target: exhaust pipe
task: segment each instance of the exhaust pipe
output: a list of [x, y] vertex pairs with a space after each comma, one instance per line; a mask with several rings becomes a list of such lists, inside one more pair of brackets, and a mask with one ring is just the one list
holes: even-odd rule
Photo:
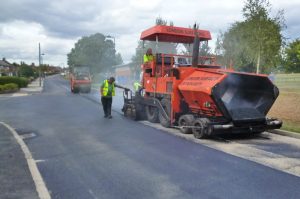
[[192, 62], [192, 67], [197, 67], [198, 65], [199, 50], [200, 44], [198, 29], [197, 24], [196, 26], [196, 22], [194, 25], [194, 34], [195, 36], [193, 46]]

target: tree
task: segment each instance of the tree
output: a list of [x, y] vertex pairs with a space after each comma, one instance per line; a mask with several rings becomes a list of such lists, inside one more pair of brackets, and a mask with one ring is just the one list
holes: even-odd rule
[[273, 18], [270, 16], [271, 6], [267, 0], [247, 0], [243, 8], [243, 15], [245, 20], [241, 22], [236, 22], [232, 24], [228, 31], [223, 34], [218, 38], [216, 46], [219, 53], [223, 53], [224, 61], [227, 65], [233, 62], [237, 70], [244, 70], [250, 72], [268, 72], [280, 62], [280, 49], [284, 42], [283, 36], [281, 35], [281, 31], [285, 26], [284, 22], [283, 11], [278, 11], [277, 15]]
[[211, 49], [208, 44], [208, 41], [204, 41], [206, 42], [202, 42], [199, 49], [199, 56], [209, 56], [211, 53]]
[[168, 21], [163, 19], [163, 18], [159, 16], [159, 17], [156, 18], [156, 25], [167, 25], [168, 22], [166, 22]]
[[68, 55], [68, 64], [70, 67], [79, 66], [86, 66], [90, 67], [92, 73], [107, 72], [112, 70], [111, 66], [123, 63], [120, 53], [116, 54], [115, 47], [113, 41], [108, 39], [101, 33], [97, 33], [87, 37], [83, 37], [75, 43], [75, 47], [71, 49], [71, 51]]
[[34, 72], [33, 68], [27, 65], [24, 64], [26, 63], [22, 63], [22, 64], [18, 70], [18, 72], [19, 76], [24, 77], [32, 77], [34, 76]]
[[292, 72], [299, 73], [300, 71], [300, 39], [296, 39], [296, 40], [292, 42], [286, 47], [285, 52], [286, 56], [285, 61], [285, 68], [287, 72]]

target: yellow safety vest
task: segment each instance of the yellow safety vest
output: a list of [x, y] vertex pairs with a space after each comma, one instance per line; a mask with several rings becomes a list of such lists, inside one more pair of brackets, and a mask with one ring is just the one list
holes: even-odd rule
[[145, 54], [144, 57], [144, 63], [146, 63], [152, 61], [153, 61], [154, 58], [153, 55], [149, 55]]
[[138, 91], [141, 86], [142, 85], [138, 82], [134, 82], [133, 87], [134, 85], [134, 90], [137, 91]]
[[[102, 89], [102, 96], [107, 96], [108, 90], [109, 85], [108, 80], [104, 80], [104, 87]], [[112, 96], [115, 96], [115, 87], [113, 82], [112, 85]]]

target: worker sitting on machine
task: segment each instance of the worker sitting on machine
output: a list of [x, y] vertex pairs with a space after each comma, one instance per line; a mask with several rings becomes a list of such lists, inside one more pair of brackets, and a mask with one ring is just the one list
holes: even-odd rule
[[146, 54], [144, 56], [144, 63], [147, 63], [153, 61], [154, 59], [152, 52], [152, 49], [150, 48], [148, 48]]

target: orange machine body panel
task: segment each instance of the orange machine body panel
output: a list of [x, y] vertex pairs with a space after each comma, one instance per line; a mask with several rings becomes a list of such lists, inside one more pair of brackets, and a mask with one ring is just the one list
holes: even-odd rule
[[175, 121], [175, 115], [183, 111], [181, 108], [181, 104], [184, 100], [184, 103], [188, 104], [190, 110], [196, 113], [214, 117], [222, 116], [221, 112], [217, 108], [211, 96], [211, 88], [227, 76], [225, 73], [216, 72], [216, 69], [211, 69], [203, 70], [195, 68], [189, 67], [180, 67], [172, 70], [178, 70], [180, 78], [178, 80], [172, 73], [170, 77], [158, 76], [152, 77], [148, 74], [144, 72], [143, 85], [146, 94], [147, 93], [154, 97], [162, 95], [171, 97], [172, 117], [172, 121]]
[[70, 79], [72, 88], [73, 88], [77, 85], [90, 85], [91, 84], [91, 80], [90, 79], [84, 80], [80, 80], [76, 79], [76, 78], [73, 74], [72, 77]]
[[212, 88], [215, 86], [227, 76], [226, 74], [214, 71], [215, 70], [207, 70], [195, 69], [192, 73], [181, 82], [178, 86], [178, 88], [183, 96], [190, 109], [193, 112], [200, 114], [204, 114], [210, 116], [222, 116], [221, 112], [218, 109], [213, 100], [211, 96]]

